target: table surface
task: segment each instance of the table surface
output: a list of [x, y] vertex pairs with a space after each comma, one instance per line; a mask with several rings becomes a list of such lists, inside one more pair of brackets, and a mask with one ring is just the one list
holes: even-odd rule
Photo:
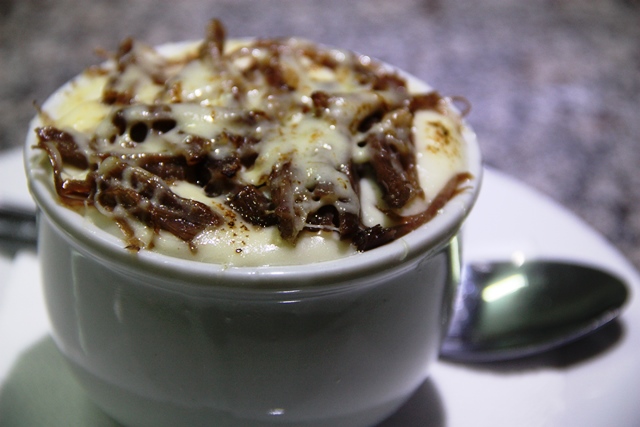
[[200, 38], [209, 19], [216, 16], [224, 22], [229, 36], [298, 36], [362, 52], [392, 63], [427, 81], [445, 95], [463, 95], [473, 104], [468, 120], [478, 134], [486, 163], [511, 175], [546, 194], [579, 216], [601, 233], [640, 269], [640, 144], [640, 0], [544, 0], [532, 2], [516, 0], [392, 0], [263, 0], [258, 2], [231, 0], [174, 0], [102, 1], [59, 0], [55, 2], [4, 0], [0, 2], [0, 150], [18, 146], [24, 141], [27, 125], [34, 112], [33, 101], [42, 102], [54, 90], [85, 67], [98, 61], [96, 47], [113, 51], [124, 37], [131, 36], [152, 44]]

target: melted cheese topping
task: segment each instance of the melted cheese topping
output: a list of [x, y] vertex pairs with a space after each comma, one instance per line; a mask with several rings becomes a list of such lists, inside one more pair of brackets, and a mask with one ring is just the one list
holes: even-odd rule
[[[63, 91], [60, 106], [42, 115], [44, 123], [72, 135], [75, 147], [104, 178], [118, 175], [120, 190], [141, 193], [150, 190], [139, 182], [146, 173], [137, 172], [138, 161], [152, 155], [169, 156], [180, 154], [188, 164], [205, 159], [210, 165], [236, 159], [231, 174], [236, 185], [252, 186], [271, 198], [277, 189], [272, 183], [278, 172], [285, 176], [296, 212], [311, 215], [330, 203], [341, 218], [356, 218], [366, 227], [394, 225], [397, 221], [386, 213], [392, 209], [396, 215], [408, 215], [424, 210], [453, 175], [465, 171], [465, 150], [460, 118], [442, 100], [434, 108], [408, 112], [412, 94], [431, 90], [411, 77], [408, 81], [368, 58], [340, 50], [322, 48], [300, 39], [272, 41], [227, 41], [224, 52], [217, 52], [211, 42], [163, 49], [163, 53], [135, 42], [114, 61], [84, 73]], [[117, 202], [85, 203], [81, 213], [101, 227], [119, 236], [124, 231], [137, 247], [155, 250], [169, 255], [238, 266], [296, 264], [340, 258], [357, 252], [348, 239], [341, 238], [338, 223], [327, 224], [324, 216], [316, 224], [308, 218], [292, 219], [294, 238], [284, 236], [281, 227], [257, 225], [232, 207], [229, 193], [213, 191], [197, 178], [179, 179], [172, 177], [159, 180], [150, 197], [143, 196], [136, 211], [116, 196]], [[408, 141], [419, 184], [406, 205], [391, 209], [384, 197], [385, 190], [371, 170], [377, 154], [371, 147], [376, 136], [401, 148], [396, 141]], [[195, 237], [187, 239], [145, 223], [143, 214], [162, 202], [165, 186], [178, 197], [199, 202], [223, 221], [201, 229]], [[61, 172], [64, 179], [81, 181], [93, 176], [90, 169], [64, 164]], [[380, 80], [391, 76], [402, 84]], [[278, 68], [269, 68], [276, 57]], [[237, 154], [242, 150], [248, 151], [244, 158]], [[400, 127], [409, 117], [409, 126]], [[122, 169], [123, 162], [134, 166]], [[98, 180], [97, 189], [106, 182]]]

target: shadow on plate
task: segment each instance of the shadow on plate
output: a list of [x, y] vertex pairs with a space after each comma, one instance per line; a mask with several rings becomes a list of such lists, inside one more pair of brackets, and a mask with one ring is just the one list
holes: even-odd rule
[[[121, 427], [90, 401], [70, 373], [66, 364], [50, 336], [39, 341], [20, 356], [0, 390], [0, 426], [7, 427], [45, 426], [50, 427]], [[432, 382], [428, 380], [421, 385], [404, 406], [377, 427], [445, 427], [443, 407], [438, 391]]]
[[[567, 344], [563, 346], [540, 354], [507, 361], [478, 363], [474, 364], [464, 363], [464, 366], [473, 369], [507, 373], [517, 371], [536, 370], [542, 368], [567, 369], [603, 355], [612, 350], [621, 340], [624, 336], [624, 327], [620, 320], [616, 319], [592, 333], [576, 341]], [[456, 362], [448, 362], [446, 363], [459, 364]]]
[[0, 238], [0, 257], [3, 257], [9, 260], [14, 259], [18, 253], [25, 251], [35, 252], [36, 248], [33, 244], [21, 242], [11, 241]]
[[51, 338], [47, 336], [23, 353], [10, 372], [0, 391], [0, 426], [5, 427], [47, 426], [54, 427], [121, 427], [88, 400], [84, 392], [71, 376], [67, 366]]
[[437, 389], [432, 381], [427, 379], [404, 405], [394, 414], [376, 427], [445, 427], [446, 422], [444, 409], [441, 398]]

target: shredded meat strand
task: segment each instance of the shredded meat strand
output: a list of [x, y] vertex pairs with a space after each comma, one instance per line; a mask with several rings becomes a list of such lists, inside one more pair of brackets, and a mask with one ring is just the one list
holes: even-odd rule
[[399, 238], [414, 230], [433, 219], [444, 206], [455, 196], [465, 189], [463, 184], [473, 178], [469, 173], [459, 173], [450, 179], [447, 183], [424, 211], [414, 215], [403, 217], [388, 213], [400, 223], [398, 225], [386, 228], [379, 225], [371, 227], [365, 228], [358, 233], [354, 239], [354, 243], [359, 251], [367, 251]]
[[222, 223], [222, 218], [206, 205], [198, 201], [180, 197], [171, 191], [166, 184], [154, 175], [140, 168], [121, 162], [115, 162], [100, 174], [97, 183], [96, 203], [114, 214], [117, 218], [124, 219], [126, 214], [135, 218], [157, 231], [162, 230], [168, 231], [186, 242], [192, 242], [195, 237], [206, 228], [218, 226]]
[[48, 126], [47, 127], [35, 129], [39, 139], [37, 147], [44, 150], [48, 155], [53, 170], [54, 182], [57, 193], [63, 202], [71, 206], [78, 206], [85, 205], [87, 200], [91, 198], [95, 190], [95, 175], [90, 172], [85, 179], [81, 180], [67, 179], [63, 178], [63, 166], [67, 163], [85, 170], [88, 166], [88, 162], [84, 154], [80, 152], [79, 148], [73, 137], [70, 133], [62, 131], [52, 127]]
[[252, 224], [264, 227], [273, 226], [278, 224], [278, 219], [275, 213], [271, 200], [255, 187], [250, 184], [239, 189], [232, 195], [228, 198], [227, 205], [229, 206], [241, 215], [244, 219]]
[[278, 219], [278, 227], [281, 237], [292, 244], [306, 224], [307, 216], [298, 202], [296, 204], [296, 198], [300, 197], [301, 185], [298, 171], [292, 166], [291, 162], [287, 162], [280, 168], [272, 171], [270, 178], [270, 186], [272, 201], [275, 207], [274, 213]]
[[415, 148], [411, 137], [412, 115], [406, 110], [397, 110], [386, 115], [388, 121], [393, 125], [383, 131], [369, 134], [366, 141], [372, 153], [371, 165], [383, 192], [383, 199], [392, 209], [399, 209], [405, 206], [417, 196], [422, 194], [415, 162]]

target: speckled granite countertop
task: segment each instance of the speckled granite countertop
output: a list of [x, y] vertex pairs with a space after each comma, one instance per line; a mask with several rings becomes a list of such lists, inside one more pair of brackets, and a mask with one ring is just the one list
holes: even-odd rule
[[4, 149], [22, 144], [33, 110], [32, 101], [41, 101], [85, 66], [96, 62], [95, 48], [115, 49], [119, 41], [129, 35], [153, 44], [200, 37], [207, 21], [215, 16], [223, 20], [230, 36], [274, 36], [295, 35], [364, 52], [394, 64], [430, 82], [444, 94], [464, 95], [474, 105], [468, 120], [479, 135], [486, 163], [511, 175], [555, 199], [597, 229], [640, 268], [640, 40], [640, 2], [636, 0], [545, 0], [535, 1], [505, 0], [357, 0], [266, 0], [258, 1], [218, 0], [140, 0], [133, 2], [118, 0], [88, 2], [77, 0], [40, 1], [34, 0], [4, 0], [0, 4], [0, 147]]

